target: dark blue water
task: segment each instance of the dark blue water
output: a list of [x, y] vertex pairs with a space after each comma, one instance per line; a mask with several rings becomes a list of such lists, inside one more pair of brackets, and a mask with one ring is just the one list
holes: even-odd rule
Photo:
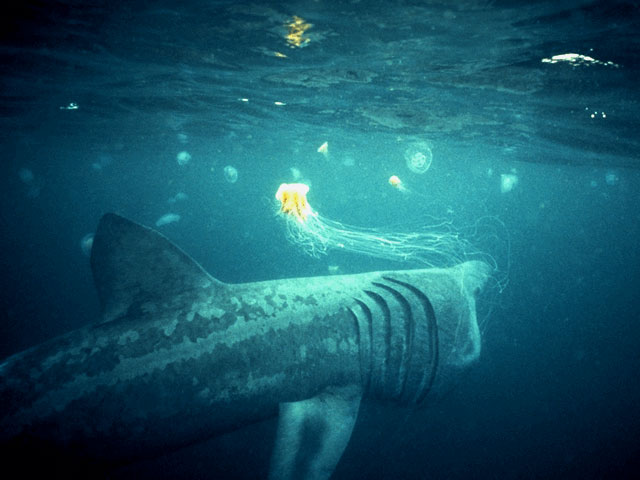
[[[496, 235], [477, 235], [477, 247], [493, 257], [499, 269], [494, 284], [478, 302], [484, 336], [481, 360], [444, 401], [415, 412], [387, 407], [365, 413], [333, 478], [621, 478], [634, 476], [640, 453], [640, 325], [640, 213], [639, 70], [640, 8], [633, 2], [441, 2], [310, 1], [290, 2], [28, 2], [2, 23], [0, 90], [0, 140], [3, 152], [0, 212], [0, 354], [2, 358], [100, 318], [99, 306], [81, 239], [94, 231], [101, 214], [115, 212], [152, 227], [166, 213], [180, 219], [157, 228], [218, 278], [231, 283], [290, 277], [408, 268], [417, 266], [338, 250], [313, 258], [288, 239], [273, 196], [279, 184], [296, 180], [310, 184], [309, 202], [326, 218], [349, 225], [402, 231], [439, 218], [464, 229], [488, 218]], [[266, 422], [160, 458], [119, 469], [111, 478], [256, 478], [266, 475], [275, 422]], [[427, 142], [434, 158], [430, 169], [420, 174], [408, 169], [404, 153], [414, 142]], [[299, 36], [291, 36], [294, 15], [308, 24]], [[401, 192], [386, 182], [396, 174], [406, 188]], [[238, 170], [235, 183], [224, 177], [226, 165]], [[328, 141], [327, 155], [316, 150]]]

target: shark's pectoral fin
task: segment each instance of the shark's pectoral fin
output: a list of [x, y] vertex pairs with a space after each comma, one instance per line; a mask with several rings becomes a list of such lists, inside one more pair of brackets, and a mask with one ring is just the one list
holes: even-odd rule
[[350, 438], [357, 416], [362, 393], [358, 386], [335, 388], [307, 400], [280, 404], [276, 442], [272, 456], [269, 478], [273, 480], [297, 479], [312, 480], [329, 479]]

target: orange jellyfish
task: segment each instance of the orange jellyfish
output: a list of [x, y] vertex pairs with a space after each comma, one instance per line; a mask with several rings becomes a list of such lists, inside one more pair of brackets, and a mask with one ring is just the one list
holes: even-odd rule
[[[288, 238], [291, 242], [301, 247], [312, 256], [318, 256], [332, 249], [338, 249], [390, 260], [416, 263], [425, 266], [443, 266], [455, 264], [465, 258], [469, 247], [469, 243], [461, 238], [448, 221], [429, 226], [421, 225], [417, 231], [406, 232], [354, 226], [341, 223], [322, 216], [312, 208], [307, 198], [309, 188], [307, 184], [295, 183], [293, 184], [281, 184], [276, 193], [275, 197], [278, 202], [278, 215], [285, 220]], [[397, 189], [401, 183], [395, 185]]]
[[408, 194], [417, 196], [423, 198], [427, 198], [424, 194], [418, 193], [406, 186], [402, 180], [396, 175], [389, 176], [388, 182], [391, 186], [400, 192], [404, 194]]
[[329, 146], [328, 141], [325, 141], [319, 148], [318, 146], [317, 152], [321, 154], [325, 157], [328, 157], [329, 153]]
[[308, 185], [301, 183], [286, 184], [282, 183], [277, 191], [275, 197], [280, 203], [280, 211], [285, 214], [291, 216], [301, 223], [305, 223], [310, 215], [314, 214], [307, 200], [306, 196], [309, 190]]
[[408, 192], [408, 190], [405, 186], [402, 181], [398, 176], [394, 175], [393, 174], [390, 178], [389, 176], [388, 182], [391, 186], [398, 190], [402, 192]]

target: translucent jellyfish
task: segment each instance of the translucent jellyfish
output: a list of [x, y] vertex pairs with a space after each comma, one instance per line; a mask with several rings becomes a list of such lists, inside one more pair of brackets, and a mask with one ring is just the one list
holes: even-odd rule
[[177, 222], [181, 219], [181, 216], [177, 214], [173, 213], [168, 213], [158, 218], [158, 219], [155, 224], [157, 228], [158, 227]]
[[104, 154], [99, 154], [97, 160], [93, 163], [92, 164], [92, 168], [97, 171], [100, 171], [104, 169], [110, 165], [113, 161], [113, 157], [111, 155], [102, 153]]
[[302, 173], [301, 172], [298, 168], [294, 167], [290, 167], [290, 171], [291, 175], [294, 180], [298, 180], [302, 177]]
[[188, 199], [188, 195], [186, 193], [182, 192], [178, 192], [176, 195], [168, 199], [168, 203], [170, 204], [174, 204]]
[[612, 171], [608, 171], [605, 176], [605, 180], [606, 184], [610, 186], [614, 186], [618, 184], [619, 182], [619, 177], [616, 172]]
[[404, 156], [407, 166], [413, 173], [423, 174], [430, 168], [433, 157], [430, 144], [426, 142], [415, 142], [408, 147], [405, 151]]
[[36, 178], [32, 170], [23, 167], [18, 170], [18, 175], [23, 184], [27, 186], [27, 196], [31, 198], [37, 198], [41, 190], [42, 182]]
[[430, 226], [422, 226], [418, 231], [408, 232], [386, 231], [382, 229], [357, 227], [345, 224], [323, 217], [311, 207], [307, 199], [309, 188], [305, 183], [281, 184], [276, 193], [275, 197], [278, 202], [279, 216], [285, 221], [288, 239], [313, 257], [326, 253], [329, 249], [339, 249], [389, 260], [414, 262], [423, 266], [444, 266], [459, 262], [469, 250], [469, 243], [462, 239], [448, 222]]
[[356, 162], [353, 156], [348, 155], [346, 156], [345, 156], [342, 162], [343, 165], [347, 167], [351, 167], [355, 165]]
[[21, 181], [25, 184], [30, 185], [34, 180], [34, 175], [33, 173], [30, 169], [22, 167], [18, 172], [18, 175]]
[[181, 166], [183, 166], [187, 164], [191, 159], [192, 158], [190, 154], [186, 151], [182, 151], [177, 154], [176, 159], [177, 163]]
[[501, 190], [501, 193], [506, 193], [511, 191], [518, 183], [518, 179], [517, 175], [513, 174], [501, 174], [501, 182], [500, 186]]
[[237, 169], [232, 166], [228, 165], [224, 167], [224, 175], [227, 182], [231, 183], [235, 183], [238, 179], [238, 173]]
[[82, 251], [82, 252], [85, 256], [90, 257], [93, 243], [94, 239], [94, 235], [93, 233], [89, 233], [85, 235], [84, 235], [80, 241], [80, 247]]

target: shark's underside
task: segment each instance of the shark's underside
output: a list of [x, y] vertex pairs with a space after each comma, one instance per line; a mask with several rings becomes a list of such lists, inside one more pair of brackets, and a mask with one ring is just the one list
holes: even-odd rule
[[490, 275], [487, 264], [469, 261], [452, 268], [378, 272], [350, 275], [291, 279], [229, 285], [212, 278], [198, 264], [158, 232], [109, 213], [102, 218], [94, 239], [91, 263], [103, 311], [102, 321], [13, 356], [0, 365], [0, 442], [27, 453], [31, 445], [47, 445], [76, 457], [116, 463], [154, 456], [279, 414], [277, 437], [273, 451], [270, 476], [275, 479], [328, 479], [348, 443], [362, 397], [416, 406], [444, 391], [461, 370], [477, 359], [481, 347], [475, 311], [475, 295]]

